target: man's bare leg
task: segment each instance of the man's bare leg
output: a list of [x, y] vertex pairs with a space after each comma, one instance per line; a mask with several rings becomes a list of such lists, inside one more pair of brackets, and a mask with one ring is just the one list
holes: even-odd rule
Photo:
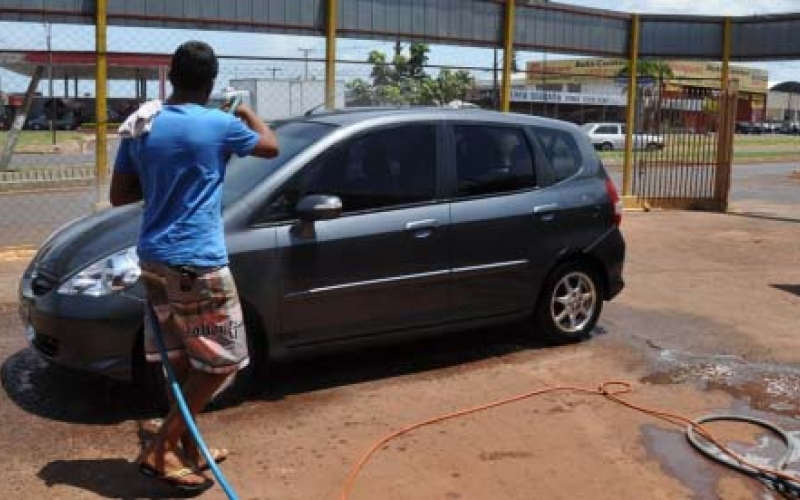
[[[166, 473], [185, 468], [193, 468], [197, 465], [190, 460], [178, 449], [178, 441], [186, 430], [185, 423], [177, 405], [173, 402], [169, 413], [152, 443], [143, 451], [137, 461], [157, 471]], [[190, 369], [183, 387], [183, 391], [186, 402], [192, 415], [199, 414], [214, 394], [225, 382], [229, 375], [208, 373], [196, 370]], [[180, 478], [180, 483], [188, 485], [199, 485], [206, 482], [206, 478], [200, 474], [191, 474]]]

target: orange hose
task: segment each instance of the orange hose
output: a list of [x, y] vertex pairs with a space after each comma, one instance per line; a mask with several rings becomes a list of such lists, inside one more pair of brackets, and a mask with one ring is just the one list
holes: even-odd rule
[[619, 404], [676, 425], [684, 425], [692, 428], [701, 436], [713, 444], [726, 455], [742, 465], [749, 467], [763, 474], [767, 474], [783, 480], [797, 482], [799, 478], [775, 469], [760, 466], [748, 461], [741, 456], [720, 443], [711, 433], [701, 425], [695, 423], [690, 419], [681, 415], [649, 408], [626, 401], [620, 396], [632, 392], [632, 384], [627, 381], [603, 381], [596, 389], [568, 386], [560, 386], [548, 387], [478, 406], [457, 411], [412, 424], [391, 433], [378, 440], [363, 456], [351, 470], [346, 479], [341, 490], [341, 500], [347, 500], [354, 487], [360, 473], [376, 451], [390, 441], [400, 436], [422, 427], [519, 401], [543, 394], [557, 392], [565, 392], [601, 396]]

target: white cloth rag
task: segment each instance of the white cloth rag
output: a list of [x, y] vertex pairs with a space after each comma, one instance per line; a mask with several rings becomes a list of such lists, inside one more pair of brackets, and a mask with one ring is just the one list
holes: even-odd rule
[[160, 100], [153, 100], [144, 103], [120, 125], [118, 132], [122, 138], [130, 139], [131, 138], [136, 138], [149, 133], [152, 126], [153, 118], [161, 112], [162, 108], [162, 104]]

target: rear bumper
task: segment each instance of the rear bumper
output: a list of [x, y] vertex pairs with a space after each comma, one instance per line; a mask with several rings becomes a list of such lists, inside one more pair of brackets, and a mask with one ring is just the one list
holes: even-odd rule
[[618, 228], [613, 228], [603, 235], [591, 248], [588, 253], [603, 263], [606, 273], [606, 289], [605, 300], [611, 300], [617, 296], [624, 288], [625, 284], [623, 276], [624, 262], [626, 250], [626, 245], [623, 237]]

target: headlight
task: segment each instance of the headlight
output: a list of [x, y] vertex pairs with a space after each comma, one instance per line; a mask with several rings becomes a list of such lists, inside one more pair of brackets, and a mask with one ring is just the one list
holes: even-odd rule
[[108, 256], [88, 266], [73, 276], [59, 287], [58, 292], [67, 295], [85, 295], [97, 297], [108, 295], [114, 292], [121, 291], [134, 285], [140, 277], [141, 272], [135, 247], [131, 247]]

